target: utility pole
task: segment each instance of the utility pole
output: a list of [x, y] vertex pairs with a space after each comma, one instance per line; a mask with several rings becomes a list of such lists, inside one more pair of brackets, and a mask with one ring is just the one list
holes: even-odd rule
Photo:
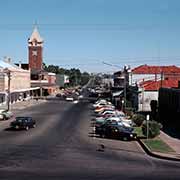
[[146, 136], [147, 140], [149, 136], [149, 122], [150, 118], [149, 113], [146, 117], [147, 129], [145, 130], [147, 130], [146, 134], [147, 138]]
[[126, 110], [126, 97], [127, 93], [126, 90], [127, 92], [127, 88], [126, 85], [127, 87], [126, 76], [127, 76], [126, 71], [126, 67], [124, 67], [124, 113]]
[[142, 113], [144, 110], [144, 85], [142, 88]]
[[42, 89], [42, 71], [40, 74], [40, 97], [41, 99], [43, 94]]
[[10, 85], [11, 75], [10, 70], [7, 70], [8, 82], [8, 90], [7, 103], [7, 109], [9, 112], [10, 108], [10, 97], [11, 99], [10, 94], [11, 94], [10, 91]]
[[160, 86], [162, 89], [163, 83], [163, 71], [161, 71], [161, 82]]
[[126, 109], [126, 76], [124, 79], [124, 112]]

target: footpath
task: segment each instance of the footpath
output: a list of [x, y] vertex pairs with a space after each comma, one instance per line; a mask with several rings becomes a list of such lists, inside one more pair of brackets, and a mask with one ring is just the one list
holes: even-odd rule
[[138, 139], [138, 141], [146, 153], [151, 156], [154, 157], [162, 159], [178, 161], [180, 162], [180, 139], [172, 137], [166, 134], [165, 132], [161, 131], [159, 137], [161, 140], [165, 142], [168, 146], [172, 148], [174, 152], [170, 152], [166, 153], [155, 152], [151, 150], [150, 149], [143, 141], [144, 140]]
[[38, 99], [31, 99], [29, 100], [17, 102], [13, 104], [10, 105], [10, 111], [14, 112], [18, 110], [24, 109], [28, 107], [33, 106], [46, 102], [46, 100], [40, 99], [36, 100]]

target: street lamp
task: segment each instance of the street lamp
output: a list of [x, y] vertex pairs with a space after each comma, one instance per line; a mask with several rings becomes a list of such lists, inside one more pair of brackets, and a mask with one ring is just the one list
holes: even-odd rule
[[120, 102], [122, 102], [122, 111], [123, 109], [125, 113], [124, 102], [125, 102], [124, 99]]
[[149, 122], [150, 118], [149, 113], [146, 117], [147, 129], [146, 127], [147, 131], [147, 138], [148, 140], [149, 132]]

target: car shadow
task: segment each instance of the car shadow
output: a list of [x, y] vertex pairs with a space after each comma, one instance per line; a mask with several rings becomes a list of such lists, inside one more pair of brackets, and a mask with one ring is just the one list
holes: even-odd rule
[[[99, 135], [93, 132], [89, 132], [88, 138], [89, 136], [91, 138], [104, 139], [118, 141], [125, 141], [129, 142], [132, 141], [136, 141], [136, 139], [130, 139], [124, 140], [123, 138], [119, 137], [102, 137]], [[142, 139], [145, 139], [145, 137], [142, 137]]]
[[17, 131], [21, 131], [23, 129], [17, 129], [9, 127], [7, 128], [5, 128], [4, 131], [13, 131], [11, 132]]

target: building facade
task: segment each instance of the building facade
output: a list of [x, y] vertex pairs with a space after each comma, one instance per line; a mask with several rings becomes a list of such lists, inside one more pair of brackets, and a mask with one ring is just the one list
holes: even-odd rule
[[9, 91], [10, 97], [10, 102], [13, 103], [17, 101], [25, 100], [26, 99], [31, 98], [30, 91], [32, 91], [30, 84], [30, 71], [28, 70], [24, 70], [15, 65], [9, 61], [0, 61], [0, 105], [6, 104], [7, 103], [7, 99], [8, 93]]
[[158, 101], [158, 93], [159, 89], [163, 87], [166, 88], [177, 88], [178, 86], [178, 82], [180, 79], [180, 68], [176, 66], [153, 66], [143, 65], [135, 68], [131, 71], [129, 84], [132, 86], [137, 86], [138, 88], [138, 94], [137, 92], [138, 100], [138, 111], [147, 112], [151, 111], [151, 107], [150, 104], [152, 100]]

